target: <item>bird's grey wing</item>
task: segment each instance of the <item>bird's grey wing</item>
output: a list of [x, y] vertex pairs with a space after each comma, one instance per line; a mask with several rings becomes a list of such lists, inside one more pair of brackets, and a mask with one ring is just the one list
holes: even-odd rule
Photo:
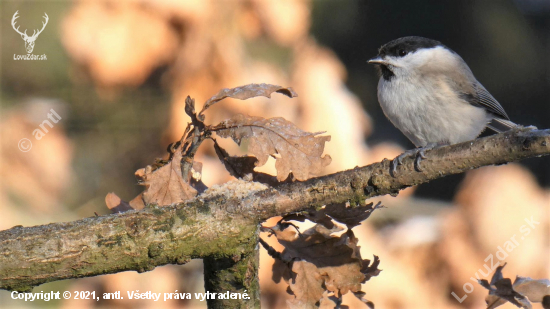
[[469, 103], [475, 106], [479, 106], [484, 108], [491, 113], [498, 117], [493, 118], [492, 121], [487, 124], [488, 128], [498, 133], [504, 132], [509, 130], [517, 126], [516, 124], [510, 121], [508, 116], [503, 108], [493, 96], [478, 82], [473, 85], [476, 95]]
[[[448, 82], [451, 87], [460, 94], [464, 101], [474, 106], [483, 108], [487, 111], [495, 116], [490, 123], [486, 126], [496, 132], [503, 132], [508, 130], [517, 126], [516, 124], [510, 121], [508, 116], [503, 108], [493, 96], [478, 82], [475, 79], [469, 68], [466, 65], [464, 70], [455, 70], [451, 72], [446, 72]], [[475, 82], [470, 83], [471, 79]], [[456, 81], [463, 81], [460, 83]]]
[[475, 93], [466, 96], [468, 102], [472, 105], [485, 108], [489, 112], [499, 117], [497, 118], [502, 118], [506, 120], [510, 120], [508, 116], [501, 105], [498, 102], [478, 81], [473, 84], [473, 92]]
[[487, 127], [492, 130], [498, 133], [504, 132], [514, 128], [518, 126], [518, 125], [508, 120], [500, 118], [493, 118], [490, 123], [487, 124]]
[[496, 116], [487, 125], [488, 128], [498, 133], [504, 132], [518, 126], [510, 120], [508, 116], [501, 105], [498, 102], [479, 82], [475, 82], [472, 88], [470, 88], [472, 93], [464, 94], [463, 97], [467, 102], [475, 106], [481, 107], [485, 109]]

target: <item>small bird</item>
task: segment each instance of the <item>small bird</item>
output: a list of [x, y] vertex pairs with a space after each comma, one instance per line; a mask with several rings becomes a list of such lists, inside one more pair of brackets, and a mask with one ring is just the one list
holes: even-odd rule
[[424, 152], [437, 146], [453, 144], [475, 139], [487, 127], [497, 132], [506, 131], [517, 126], [511, 121], [501, 105], [476, 79], [465, 61], [456, 53], [438, 41], [416, 36], [408, 36], [391, 41], [380, 48], [378, 56], [367, 62], [376, 66], [380, 77], [378, 85], [378, 100], [385, 115], [417, 148], [404, 153], [393, 160], [392, 171], [395, 176], [396, 166], [402, 164], [402, 158], [412, 154], [416, 155], [415, 168], [420, 171], [420, 161], [424, 158]]

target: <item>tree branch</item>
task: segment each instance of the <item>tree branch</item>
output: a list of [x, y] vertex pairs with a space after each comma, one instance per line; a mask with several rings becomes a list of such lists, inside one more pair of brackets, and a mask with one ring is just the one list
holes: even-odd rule
[[259, 267], [259, 248], [256, 244], [257, 239], [251, 243], [251, 251], [238, 256], [221, 258], [207, 257], [203, 259], [204, 265], [204, 270], [205, 290], [211, 292], [219, 294], [225, 294], [229, 291], [243, 295], [247, 295], [247, 298], [235, 299], [221, 299], [219, 298], [207, 300], [208, 308], [216, 309], [245, 308], [256, 308], [260, 306], [259, 283], [258, 273]]
[[[427, 152], [422, 164], [422, 172], [415, 171], [413, 165], [414, 158], [406, 158], [393, 178], [389, 173], [391, 164], [388, 160], [362, 167], [300, 182], [285, 184], [249, 195], [241, 200], [222, 196], [204, 199], [200, 196], [186, 203], [167, 207], [148, 207], [142, 210], [89, 218], [67, 223], [57, 223], [32, 227], [16, 227], [0, 232], [0, 289], [27, 291], [40, 284], [63, 279], [85, 277], [131, 270], [143, 272], [164, 264], [183, 264], [193, 258], [219, 259], [236, 258], [255, 259], [254, 254], [250, 255], [250, 246], [256, 246], [258, 223], [267, 218], [332, 203], [350, 201], [354, 204], [363, 204], [366, 198], [387, 194], [397, 194], [401, 189], [453, 174], [488, 165], [499, 164], [550, 154], [550, 130], [538, 130], [520, 129], [460, 144], [437, 148]], [[258, 292], [257, 281], [248, 282], [243, 279], [241, 289], [256, 297]], [[218, 278], [224, 277], [216, 273], [212, 278]], [[242, 265], [254, 265], [248, 260]]]

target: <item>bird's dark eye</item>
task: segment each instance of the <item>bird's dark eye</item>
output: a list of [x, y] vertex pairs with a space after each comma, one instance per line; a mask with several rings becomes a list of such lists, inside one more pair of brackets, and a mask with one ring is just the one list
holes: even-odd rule
[[401, 57], [405, 56], [407, 53], [405, 50], [401, 49], [399, 50], [398, 51], [398, 55]]

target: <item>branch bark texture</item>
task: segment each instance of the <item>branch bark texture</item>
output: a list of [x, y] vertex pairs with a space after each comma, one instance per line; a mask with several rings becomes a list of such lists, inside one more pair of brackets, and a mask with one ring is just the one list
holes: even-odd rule
[[363, 204], [367, 198], [388, 194], [397, 194], [399, 190], [435, 179], [488, 165], [500, 164], [550, 154], [550, 130], [538, 130], [520, 129], [460, 144], [437, 148], [427, 152], [422, 164], [422, 172], [415, 171], [412, 157], [406, 158], [394, 176], [390, 175], [390, 160], [305, 181], [285, 184], [252, 194], [242, 199], [220, 196], [204, 199], [200, 196], [186, 203], [167, 207], [148, 207], [141, 211], [133, 211], [105, 216], [88, 218], [68, 223], [59, 223], [30, 227], [16, 227], [0, 232], [0, 289], [27, 291], [40, 284], [64, 279], [85, 277], [131, 270], [143, 272], [165, 264], [183, 264], [194, 258], [206, 259], [205, 265], [212, 261], [220, 260], [228, 263], [214, 263], [222, 268], [209, 267], [213, 273], [205, 277], [217, 286], [223, 286], [218, 280], [229, 282], [225, 288], [235, 291], [246, 291], [252, 297], [245, 307], [259, 307], [257, 279], [249, 280], [249, 273], [257, 274], [257, 259], [254, 249], [257, 245], [257, 230], [259, 222], [270, 217], [303, 210], [328, 204], [350, 201], [354, 204]]

